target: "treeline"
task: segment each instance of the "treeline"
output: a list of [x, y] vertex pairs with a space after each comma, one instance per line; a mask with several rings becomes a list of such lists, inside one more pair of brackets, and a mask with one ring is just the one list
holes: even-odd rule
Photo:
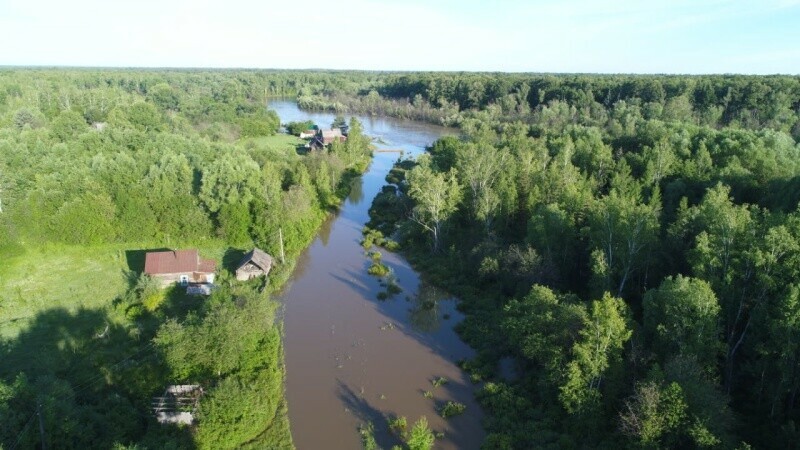
[[[82, 300], [56, 282], [45, 290], [62, 290], [63, 300], [57, 307], [29, 297], [31, 279], [3, 280], [17, 288], [0, 296], [2, 322], [24, 321], [18, 334], [0, 337], [0, 448], [31, 448], [47, 444], [61, 448], [292, 448], [283, 393], [283, 366], [277, 303], [268, 297], [289, 274], [294, 260], [312, 239], [328, 212], [348, 194], [351, 179], [364, 170], [370, 159], [369, 143], [356, 119], [350, 122], [350, 139], [327, 150], [310, 153], [300, 148], [301, 140], [278, 133], [279, 117], [263, 106], [263, 93], [289, 93], [304, 83], [339, 83], [328, 74], [227, 71], [7, 70], [0, 72], [0, 259], [13, 259], [19, 254], [41, 253], [35, 264], [51, 265], [55, 273], [72, 278], [70, 259], [58, 253], [67, 246], [78, 246], [104, 264], [128, 257], [127, 288], [101, 308], [83, 308]], [[123, 257], [120, 246], [135, 254], [138, 249], [179, 246], [212, 247], [222, 255], [213, 294], [206, 300], [189, 297], [179, 288], [160, 289], [152, 280], [135, 272], [134, 256]], [[193, 427], [161, 426], [153, 416], [151, 398], [160, 396], [168, 384], [196, 384], [203, 386]], [[256, 246], [279, 256], [281, 229], [287, 262], [274, 268], [268, 281], [235, 284], [228, 272], [246, 249]], [[14, 307], [37, 304], [34, 317], [14, 317]]]
[[797, 139], [800, 134], [798, 110], [800, 106], [800, 78], [790, 76], [773, 76], [765, 77], [734, 75], [693, 76], [617, 75], [563, 75], [440, 73], [412, 73], [408, 74], [387, 74], [376, 79], [361, 79], [360, 89], [334, 92], [308, 89], [306, 97], [302, 97], [304, 105], [315, 108], [351, 112], [386, 114], [456, 125], [482, 111], [496, 122], [522, 121], [535, 124], [534, 116], [538, 108], [563, 106], [571, 110], [571, 120], [591, 118], [601, 124], [609, 119], [605, 114], [620, 102], [640, 110], [647, 119], [687, 122], [720, 128], [724, 126], [752, 129], [770, 128], [790, 133]]
[[[371, 226], [399, 239], [418, 268], [459, 295], [467, 317], [458, 329], [479, 354], [464, 365], [474, 378], [488, 381], [478, 395], [487, 413], [485, 449], [605, 447], [637, 448], [738, 447], [790, 448], [798, 442], [800, 371], [800, 148], [790, 132], [797, 133], [798, 79], [789, 77], [624, 77], [610, 76], [540, 77], [544, 87], [525, 75], [400, 75], [394, 95], [435, 95], [428, 81], [452, 78], [455, 84], [481, 82], [484, 89], [514, 79], [531, 87], [519, 117], [478, 97], [466, 105], [484, 108], [461, 121], [462, 136], [439, 139], [419, 161], [400, 164], [389, 176], [399, 193], [388, 187], [373, 203]], [[592, 96], [567, 96], [579, 84], [591, 86]], [[514, 374], [500, 374], [499, 360], [514, 360]], [[458, 89], [438, 94], [451, 101]]]

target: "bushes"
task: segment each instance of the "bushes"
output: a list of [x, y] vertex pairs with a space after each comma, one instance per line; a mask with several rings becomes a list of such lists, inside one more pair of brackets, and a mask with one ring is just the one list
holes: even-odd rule
[[196, 441], [200, 449], [231, 449], [238, 448], [257, 439], [262, 448], [278, 449], [291, 448], [288, 433], [288, 427], [279, 423], [279, 413], [282, 413], [283, 377], [279, 370], [261, 371], [256, 377], [251, 379], [232, 376], [224, 379], [201, 399], [198, 414], [198, 425], [196, 435]]
[[380, 277], [385, 276], [389, 273], [389, 267], [379, 262], [373, 262], [373, 264], [369, 267], [368, 272], [371, 276], [372, 275]]
[[449, 401], [439, 409], [439, 413], [442, 417], [446, 419], [461, 414], [466, 410], [466, 406], [464, 404], [457, 402]]
[[[244, 375], [250, 375], [277, 364], [280, 346], [278, 331], [272, 325], [276, 304], [260, 297], [247, 286], [238, 286], [233, 292], [224, 287], [216, 289], [209, 300], [210, 309], [202, 318], [196, 314], [190, 314], [182, 323], [170, 318], [162, 327], [154, 340], [164, 353], [166, 361], [176, 380], [187, 381], [224, 376], [236, 373]], [[240, 307], [230, 301], [232, 296], [240, 300]]]
[[316, 126], [312, 120], [308, 120], [305, 121], [290, 122], [286, 124], [286, 129], [288, 133], [297, 136], [302, 132], [307, 130], [312, 129]]
[[54, 236], [58, 237], [63, 242], [73, 244], [95, 244], [112, 241], [115, 236], [115, 207], [110, 197], [103, 194], [86, 194], [65, 203], [58, 210], [53, 220], [51, 229]]

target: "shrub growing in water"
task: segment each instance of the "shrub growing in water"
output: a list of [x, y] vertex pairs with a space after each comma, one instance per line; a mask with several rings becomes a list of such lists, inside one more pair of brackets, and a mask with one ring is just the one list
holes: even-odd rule
[[448, 401], [444, 406], [440, 408], [439, 413], [442, 417], [446, 419], [450, 417], [462, 414], [465, 410], [466, 406], [460, 402]]

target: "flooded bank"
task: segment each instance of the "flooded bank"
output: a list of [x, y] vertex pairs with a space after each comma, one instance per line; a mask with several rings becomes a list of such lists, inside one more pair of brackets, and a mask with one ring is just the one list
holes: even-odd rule
[[[421, 283], [419, 277], [402, 257], [382, 250], [384, 263], [393, 270], [403, 291], [385, 300], [378, 300], [378, 293], [384, 290], [378, 279], [367, 274], [369, 261], [360, 245], [362, 227], [368, 220], [368, 210], [374, 197], [385, 183], [385, 177], [397, 157], [396, 153], [376, 153], [368, 172], [362, 176], [339, 212], [325, 223], [317, 238], [300, 258], [296, 270], [281, 296], [285, 306], [284, 322], [287, 401], [294, 443], [299, 450], [361, 448], [358, 426], [370, 420], [374, 425], [378, 444], [387, 449], [396, 442], [388, 431], [387, 418], [406, 415], [410, 427], [419, 417], [426, 416], [433, 431], [444, 433], [434, 448], [449, 449], [479, 448], [483, 435], [480, 425], [481, 412], [473, 397], [474, 386], [456, 364], [458, 360], [471, 356], [472, 350], [458, 338], [452, 328], [461, 318], [455, 303], [446, 293]], [[381, 138], [380, 148], [400, 149], [415, 156], [441, 135], [454, 132], [444, 128], [417, 122], [385, 118], [359, 117], [367, 134]], [[330, 126], [333, 114], [301, 112], [291, 100], [270, 102], [284, 122], [311, 119], [322, 127]], [[466, 405], [465, 413], [445, 420], [436, 411], [448, 401], [456, 401]], [[435, 388], [431, 380], [445, 377], [448, 382]]]

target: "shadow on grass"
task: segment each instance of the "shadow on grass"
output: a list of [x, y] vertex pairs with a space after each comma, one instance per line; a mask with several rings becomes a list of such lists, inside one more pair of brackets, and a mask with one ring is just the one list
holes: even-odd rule
[[0, 411], [3, 425], [0, 429], [0, 444], [9, 448], [37, 448], [42, 445], [42, 434], [32, 424], [38, 406], [40, 410], [45, 444], [75, 448], [111, 448], [118, 444], [139, 443], [149, 448], [194, 448], [189, 429], [158, 425], [150, 410], [150, 401], [168, 382], [168, 369], [148, 336], [139, 335], [137, 328], [120, 325], [104, 311], [84, 309], [72, 312], [61, 307], [38, 313], [16, 339], [0, 342], [0, 382], [6, 385]]
[[146, 253], [151, 252], [168, 251], [173, 249], [165, 248], [154, 248], [150, 249], [126, 250], [125, 252], [126, 262], [129, 270], [139, 274], [143, 272], [145, 263], [145, 257]]
[[231, 274], [235, 274], [235, 272], [244, 257], [249, 251], [249, 250], [238, 249], [230, 247], [225, 252], [223, 256], [222, 264], [222, 268], [228, 270]]

